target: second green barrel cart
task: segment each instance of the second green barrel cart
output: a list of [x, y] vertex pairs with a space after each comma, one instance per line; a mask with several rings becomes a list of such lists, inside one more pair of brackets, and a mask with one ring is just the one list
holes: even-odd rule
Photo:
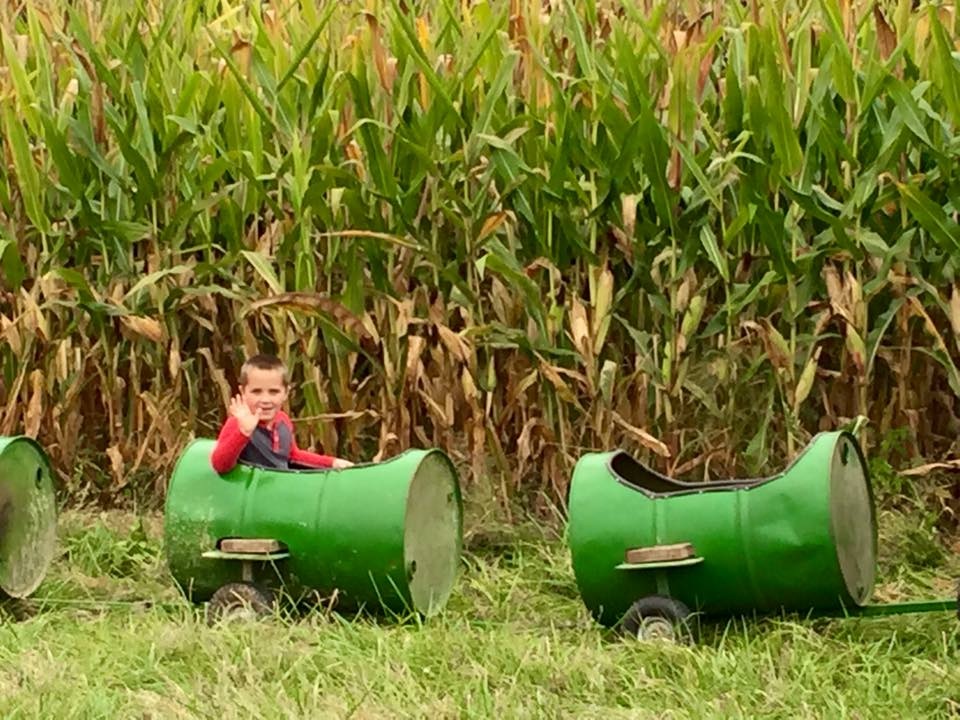
[[665, 624], [683, 620], [691, 612], [717, 616], [782, 611], [845, 614], [868, 614], [955, 609], [956, 600], [878, 605], [869, 605], [876, 573], [877, 535], [874, 501], [867, 467], [856, 439], [846, 432], [819, 433], [783, 473], [764, 479], [735, 479], [703, 483], [686, 483], [658, 474], [622, 451], [586, 454], [576, 465], [570, 488], [568, 539], [577, 584], [585, 605], [600, 623], [636, 634], [663, 632]]

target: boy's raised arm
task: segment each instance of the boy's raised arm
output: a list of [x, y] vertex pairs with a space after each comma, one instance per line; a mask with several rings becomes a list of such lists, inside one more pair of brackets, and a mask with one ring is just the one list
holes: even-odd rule
[[237, 417], [230, 416], [222, 427], [211, 455], [211, 464], [216, 472], [222, 474], [228, 472], [236, 465], [240, 455], [249, 440], [249, 436], [245, 435], [240, 429]]

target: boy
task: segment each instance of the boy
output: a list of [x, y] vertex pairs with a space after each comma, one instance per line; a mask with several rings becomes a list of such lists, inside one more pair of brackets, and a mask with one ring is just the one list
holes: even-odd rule
[[297, 447], [291, 420], [281, 408], [288, 397], [287, 369], [279, 358], [269, 355], [256, 355], [245, 362], [241, 369], [239, 394], [232, 398], [229, 409], [230, 415], [223, 426], [211, 455], [211, 463], [215, 471], [222, 474], [228, 472], [240, 461], [261, 467], [288, 468], [291, 463], [313, 467], [343, 468], [353, 466], [352, 462], [303, 450]]

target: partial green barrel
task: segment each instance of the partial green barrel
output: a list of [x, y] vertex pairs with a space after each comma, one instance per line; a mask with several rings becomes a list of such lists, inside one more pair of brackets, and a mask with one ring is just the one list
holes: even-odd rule
[[0, 437], [0, 595], [18, 598], [26, 597], [35, 591], [42, 581], [53, 557], [56, 541], [56, 503], [50, 462], [42, 447], [28, 437]]
[[184, 592], [195, 601], [207, 600], [222, 584], [242, 581], [240, 562], [204, 558], [202, 553], [218, 549], [219, 541], [229, 538], [270, 538], [285, 544], [290, 557], [257, 566], [254, 580], [273, 587], [280, 585], [294, 597], [307, 590], [337, 595], [337, 608], [383, 610], [400, 613], [413, 610], [429, 617], [446, 604], [456, 577], [462, 545], [462, 502], [457, 472], [448, 457], [438, 450], [410, 450], [387, 461], [337, 470], [278, 470], [239, 465], [221, 477], [211, 466], [210, 457], [215, 441], [203, 439], [190, 444], [176, 465], [168, 490], [165, 512], [165, 539], [169, 570]]
[[[872, 593], [876, 564], [876, 522], [870, 478], [859, 445], [849, 433], [834, 432], [818, 434], [786, 470], [771, 478], [759, 480], [731, 480], [708, 483], [684, 483], [659, 475], [623, 452], [592, 453], [582, 457], [575, 468], [570, 488], [568, 539], [576, 579], [583, 601], [596, 619], [608, 627], [617, 623], [634, 601], [649, 595], [668, 595], [705, 614], [735, 614], [771, 611], [804, 611], [865, 605]], [[686, 543], [693, 545], [693, 557], [673, 562], [627, 562], [627, 550]]]

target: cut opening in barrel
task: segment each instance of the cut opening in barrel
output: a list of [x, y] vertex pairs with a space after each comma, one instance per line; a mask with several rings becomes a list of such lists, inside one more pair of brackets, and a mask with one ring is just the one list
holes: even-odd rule
[[842, 577], [850, 596], [857, 604], [862, 605], [869, 601], [875, 583], [877, 543], [875, 511], [870, 481], [867, 470], [855, 444], [849, 437], [843, 436], [837, 442], [831, 459], [830, 476], [831, 510], [831, 527]]
[[690, 482], [674, 479], [659, 473], [641, 463], [624, 451], [615, 453], [610, 460], [610, 470], [619, 481], [627, 486], [651, 496], [670, 496], [698, 492], [713, 492], [752, 488], [781, 477], [782, 473], [774, 476], [756, 479], [723, 479], [701, 482]]

